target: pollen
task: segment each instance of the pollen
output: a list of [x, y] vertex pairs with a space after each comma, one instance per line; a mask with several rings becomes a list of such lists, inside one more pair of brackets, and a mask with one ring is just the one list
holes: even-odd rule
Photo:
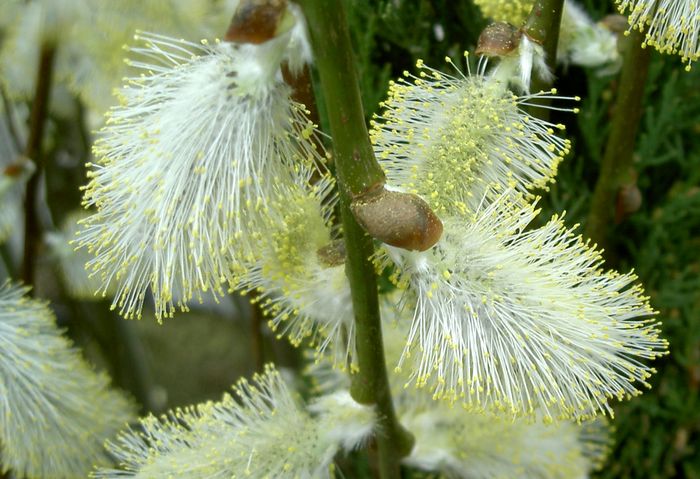
[[528, 229], [538, 211], [534, 204], [524, 204], [506, 190], [491, 204], [484, 202], [471, 219], [457, 216], [444, 218], [444, 234], [436, 247], [424, 252], [406, 252], [386, 245], [385, 252], [398, 270], [397, 281], [408, 284], [408, 293], [400, 303], [408, 312], [408, 340], [397, 362], [417, 388], [427, 388], [436, 397], [458, 400], [467, 406], [496, 412], [504, 402], [512, 406], [516, 415], [582, 420], [598, 414], [611, 414], [611, 399], [623, 399], [636, 395], [654, 370], [644, 363], [667, 355], [667, 342], [661, 338], [646, 298], [634, 275], [605, 271], [600, 254], [564, 225], [561, 215], [554, 217], [543, 227]]
[[686, 71], [690, 71], [692, 63], [700, 59], [700, 6], [697, 0], [616, 0], [615, 2], [620, 12], [628, 15], [630, 28], [646, 32], [645, 44], [653, 47], [661, 53], [677, 55], [681, 57], [682, 62], [687, 64]]
[[[315, 131], [304, 110], [290, 99], [290, 90], [278, 73], [289, 37], [235, 49], [230, 43], [205, 42], [194, 43], [150, 33], [139, 33], [139, 44], [131, 49], [135, 67], [143, 73], [126, 81], [130, 86], [121, 90], [122, 104], [109, 110], [110, 123], [102, 129], [83, 202], [85, 208], [96, 207], [83, 224], [75, 244], [95, 254], [87, 266], [95, 278], [103, 280], [102, 290], [116, 289], [113, 307], [126, 318], [140, 317], [147, 290], [153, 296], [156, 320], [171, 317], [177, 310], [186, 311], [189, 301], [202, 301], [203, 292], [217, 300], [236, 284], [236, 271], [242, 269], [267, 233], [270, 202], [286, 207], [275, 199], [279, 183], [303, 183], [324, 162], [325, 152], [314, 145]], [[286, 243], [277, 237], [276, 253], [280, 268], [292, 267], [300, 242], [287, 230]]]
[[552, 92], [514, 97], [501, 82], [476, 74], [453, 76], [434, 70], [420, 62], [419, 69], [429, 73], [423, 80], [411, 75], [392, 84], [382, 113], [373, 124], [371, 136], [378, 159], [386, 172], [389, 183], [394, 187], [420, 195], [439, 216], [473, 212], [488, 190], [508, 188], [523, 194], [537, 188], [544, 188], [553, 181], [559, 163], [570, 148], [570, 142], [554, 134], [560, 126], [532, 117], [522, 110], [522, 106], [533, 104], [533, 97], [562, 99]]

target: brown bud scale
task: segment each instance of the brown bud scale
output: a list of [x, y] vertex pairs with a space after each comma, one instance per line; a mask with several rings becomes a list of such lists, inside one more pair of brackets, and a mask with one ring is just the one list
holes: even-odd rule
[[341, 265], [345, 263], [346, 251], [344, 240], [333, 240], [331, 243], [318, 249], [317, 254], [319, 260], [324, 266], [333, 267]]
[[642, 202], [642, 196], [641, 192], [636, 184], [632, 184], [630, 185], [624, 185], [618, 190], [616, 199], [615, 218], [616, 225], [623, 222], [626, 218], [640, 209]]
[[522, 33], [516, 27], [504, 22], [496, 22], [487, 26], [482, 32], [479, 37], [475, 54], [491, 57], [508, 55], [517, 49], [519, 45]]
[[286, 0], [242, 0], [235, 13], [224, 39], [231, 42], [243, 43], [260, 44], [272, 39], [276, 36], [280, 23], [286, 11], [287, 4]]
[[424, 251], [435, 245], [441, 237], [443, 229], [442, 223], [425, 201], [417, 195], [387, 190], [382, 187], [355, 198], [351, 203], [351, 209], [357, 221], [367, 232], [371, 236], [389, 245], [412, 251]]
[[619, 34], [624, 32], [629, 29], [627, 17], [617, 14], [611, 14], [604, 17], [599, 23], [610, 31]]
[[18, 177], [25, 170], [20, 163], [16, 163], [6, 166], [6, 167], [3, 172], [3, 175], [10, 177]]

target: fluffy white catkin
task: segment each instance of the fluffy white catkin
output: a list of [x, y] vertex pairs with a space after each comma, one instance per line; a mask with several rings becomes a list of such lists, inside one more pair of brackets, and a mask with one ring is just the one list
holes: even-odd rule
[[263, 374], [255, 376], [252, 383], [242, 379], [234, 388], [236, 398], [227, 394], [220, 402], [210, 402], [182, 410], [176, 410], [161, 418], [149, 417], [141, 420], [140, 427], [122, 432], [116, 442], [110, 444], [110, 448], [117, 457], [123, 469], [102, 469], [93, 474], [95, 478], [108, 479], [124, 477], [159, 479], [186, 477], [193, 479], [232, 478], [260, 478], [301, 479], [329, 478], [328, 467], [339, 450], [350, 450], [365, 440], [371, 432], [374, 422], [373, 409], [355, 403], [346, 392], [337, 392], [319, 399], [307, 409], [301, 406], [276, 370], [269, 365]]
[[613, 414], [609, 401], [614, 398], [623, 399], [640, 394], [637, 384], [649, 387], [647, 380], [655, 370], [643, 362], [666, 354], [667, 341], [659, 337], [658, 321], [634, 275], [604, 270], [600, 253], [565, 226], [562, 218], [556, 216], [540, 228], [526, 229], [538, 212], [531, 206], [524, 206], [507, 193], [490, 205], [478, 211], [474, 220], [455, 217], [447, 219], [442, 239], [432, 250], [420, 253], [389, 248], [398, 270], [397, 284], [406, 289], [405, 304], [413, 312], [408, 341], [399, 365], [405, 366], [416, 386], [428, 388], [438, 398], [461, 402], [472, 408], [498, 410], [513, 415], [541, 415], [546, 420], [573, 418], [586, 419], [599, 412]]
[[268, 196], [277, 183], [291, 181], [296, 164], [312, 165], [323, 160], [310, 138], [315, 130], [302, 107], [290, 101], [290, 90], [281, 77], [280, 66], [292, 34], [288, 32], [260, 45], [220, 42], [195, 44], [152, 34], [139, 34], [143, 46], [130, 49], [138, 58], [130, 62], [145, 74], [129, 79], [119, 94], [121, 104], [109, 111], [109, 119], [93, 149], [98, 159], [92, 166], [83, 204], [97, 209], [85, 222], [77, 243], [96, 256], [88, 265], [107, 288], [116, 283], [116, 295], [113, 305], [125, 318], [140, 317], [148, 289], [153, 297], [156, 319], [172, 316], [177, 309], [187, 310], [189, 301], [211, 294], [216, 300], [233, 284], [234, 273], [256, 248], [255, 235], [266, 235], [257, 219], [268, 208]]
[[12, 470], [18, 477], [64, 479], [84, 478], [95, 464], [105, 465], [111, 462], [103, 445], [104, 441], [114, 435], [136, 415], [133, 405], [123, 394], [110, 388], [108, 378], [92, 369], [61, 333], [56, 324], [54, 316], [46, 303], [26, 297], [27, 288], [6, 283], [0, 287], [0, 460], [3, 470]]
[[621, 13], [628, 15], [628, 21], [632, 28], [645, 32], [645, 45], [652, 46], [662, 53], [681, 55], [683, 63], [687, 63], [686, 70], [690, 71], [692, 63], [700, 58], [700, 3], [696, 0], [614, 0]]
[[518, 96], [509, 91], [504, 82], [483, 75], [481, 69], [473, 74], [468, 70], [466, 75], [459, 70], [455, 76], [430, 68], [419, 60], [417, 77], [405, 72], [408, 80], [401, 79], [390, 84], [389, 99], [382, 103], [383, 112], [373, 120], [371, 136], [378, 160], [386, 172], [388, 185], [395, 189], [420, 195], [440, 218], [455, 214], [472, 214], [489, 191], [501, 192], [508, 189], [527, 195], [537, 188], [546, 188], [556, 174], [558, 165], [570, 148], [570, 142], [556, 135], [564, 126], [539, 119], [526, 113], [522, 107], [534, 105], [536, 98], [555, 100], [561, 99], [556, 91]]

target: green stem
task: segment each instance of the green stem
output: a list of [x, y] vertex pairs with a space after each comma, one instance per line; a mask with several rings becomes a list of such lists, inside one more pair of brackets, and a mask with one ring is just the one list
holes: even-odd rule
[[251, 320], [250, 324], [251, 330], [251, 347], [255, 370], [260, 373], [264, 372], [265, 360], [265, 348], [263, 332], [265, 325], [265, 319], [263, 311], [258, 300], [258, 293], [252, 290], [248, 296], [250, 308]]
[[610, 228], [613, 223], [617, 194], [621, 186], [631, 181], [633, 158], [636, 138], [643, 112], [643, 95], [648, 74], [651, 53], [648, 48], [643, 48], [644, 34], [634, 29], [628, 39], [627, 49], [620, 77], [610, 132], [602, 160], [598, 179], [592, 196], [589, 213], [586, 224], [585, 235], [602, 247], [606, 245]]
[[41, 49], [36, 80], [35, 92], [30, 117], [29, 136], [24, 154], [29, 160], [33, 160], [36, 165], [36, 170], [27, 182], [24, 207], [25, 211], [24, 244], [24, 251], [22, 267], [22, 280], [27, 285], [34, 285], [35, 264], [41, 240], [41, 228], [39, 222], [37, 207], [39, 184], [43, 168], [43, 160], [42, 143], [46, 121], [54, 68], [55, 46], [48, 44], [44, 44]]
[[533, 40], [543, 46], [546, 54], [546, 60], [551, 69], [556, 66], [556, 58], [564, 0], [536, 0], [529, 15], [524, 27], [524, 32]]
[[[531, 39], [542, 46], [546, 55], [545, 60], [551, 72], [556, 71], [557, 53], [563, 7], [564, 0], [536, 0], [527, 20], [523, 28], [524, 33]], [[531, 91], [536, 92], [547, 89], [552, 86], [538, 75], [533, 75], [531, 87]], [[540, 109], [536, 109], [542, 112], [546, 112], [546, 110]]]
[[7, 273], [7, 277], [13, 278], [15, 273], [15, 265], [12, 256], [8, 250], [6, 245], [2, 244], [0, 247], [0, 257]]
[[315, 57], [328, 110], [329, 121], [333, 135], [340, 189], [349, 196], [361, 194], [375, 186], [384, 183], [385, 175], [375, 159], [364, 118], [355, 63], [346, 22], [343, 4], [340, 0], [300, 0], [308, 21]]
[[365, 121], [343, 4], [342, 0], [300, 0], [308, 22], [333, 140], [340, 197], [340, 208], [347, 254], [346, 269], [351, 288], [356, 328], [356, 349], [359, 371], [352, 376], [351, 394], [359, 403], [376, 405], [379, 421], [376, 433], [380, 474], [383, 479], [400, 478], [399, 461], [412, 448], [412, 438], [398, 423], [392, 402], [384, 353], [375, 271], [370, 259], [373, 253], [373, 241], [357, 223], [349, 207], [352, 197], [384, 183], [384, 175], [374, 156]]
[[[523, 31], [530, 39], [543, 46], [547, 66], [551, 72], [556, 72], [557, 52], [564, 0], [536, 0], [523, 27]], [[545, 120], [549, 120], [551, 99], [535, 98], [531, 101], [539, 107], [528, 106], [524, 109], [532, 116]], [[553, 84], [536, 73], [531, 76], [530, 92], [537, 92], [549, 90]]]

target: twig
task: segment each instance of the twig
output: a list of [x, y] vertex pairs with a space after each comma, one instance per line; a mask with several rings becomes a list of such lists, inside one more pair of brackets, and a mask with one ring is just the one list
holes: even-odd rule
[[546, 62], [553, 72], [556, 66], [557, 49], [558, 45], [563, 7], [564, 0], [537, 0], [534, 4], [523, 29], [524, 33], [532, 40], [543, 46], [546, 56]]
[[5, 269], [8, 277], [10, 278], [14, 277], [14, 272], [15, 266], [12, 257], [5, 244], [0, 244], [0, 258]]
[[253, 357], [255, 370], [260, 373], [264, 372], [264, 367], [266, 362], [263, 329], [265, 326], [265, 316], [258, 299], [259, 295], [256, 291], [252, 291], [247, 296], [250, 307], [251, 321], [250, 325], [251, 329], [251, 346]]
[[44, 44], [41, 49], [36, 81], [35, 93], [31, 111], [29, 136], [24, 154], [27, 159], [35, 162], [36, 170], [27, 182], [24, 207], [25, 211], [24, 246], [24, 251], [22, 267], [22, 281], [28, 285], [34, 285], [34, 269], [40, 243], [41, 228], [39, 222], [37, 206], [39, 183], [43, 170], [43, 160], [42, 145], [52, 82], [55, 53], [55, 46], [48, 44]]
[[600, 246], [606, 246], [610, 229], [613, 224], [617, 195], [620, 188], [630, 181], [636, 137], [643, 112], [643, 95], [648, 73], [651, 54], [648, 48], [641, 47], [644, 41], [644, 34], [634, 29], [628, 39], [627, 49], [622, 68], [609, 136], [601, 164], [599, 176], [594, 190], [585, 229], [585, 235]]
[[[530, 39], [543, 46], [547, 66], [551, 72], [555, 72], [557, 63], [557, 51], [564, 0], [536, 0], [522, 30]], [[528, 107], [528, 113], [542, 119], [548, 119], [550, 111], [546, 106], [550, 104], [550, 100], [534, 98], [532, 102], [540, 104], [545, 108], [536, 108]], [[552, 86], [550, 81], [536, 74], [532, 76], [530, 88], [533, 92], [545, 91]]]
[[356, 329], [356, 349], [359, 371], [352, 375], [351, 393], [359, 403], [376, 405], [379, 421], [376, 434], [379, 460], [380, 477], [384, 479], [398, 479], [400, 475], [399, 461], [412, 448], [412, 438], [398, 423], [391, 398], [384, 352], [375, 271], [369, 259], [373, 253], [373, 242], [357, 223], [349, 207], [352, 197], [384, 183], [384, 174], [375, 159], [365, 123], [351, 45], [342, 0], [301, 0], [301, 4], [308, 21], [316, 63], [319, 73], [333, 139], [340, 197], [340, 207], [347, 255], [346, 270], [351, 287]]

